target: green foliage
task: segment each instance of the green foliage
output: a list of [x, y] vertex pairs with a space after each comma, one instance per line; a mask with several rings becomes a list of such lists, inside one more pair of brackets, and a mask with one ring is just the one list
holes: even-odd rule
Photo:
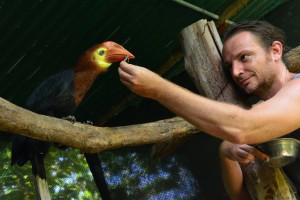
[[[149, 151], [148, 147], [123, 149], [106, 152], [100, 154], [105, 175], [113, 199], [191, 199], [198, 191], [196, 182], [188, 170], [185, 169], [175, 157], [168, 157], [162, 160], [154, 160], [147, 155]], [[46, 157], [45, 164], [50, 192], [53, 199], [77, 199], [81, 200], [100, 199], [100, 196], [96, 187], [88, 166], [83, 155], [77, 150], [69, 148], [65, 150], [60, 150], [54, 147], [52, 147]], [[26, 163], [23, 167], [16, 166], [10, 167], [10, 143], [6, 142], [1, 142], [1, 151], [0, 155], [2, 163], [2, 169], [0, 173], [0, 199], [35, 199], [35, 192], [30, 163]]]
[[[45, 158], [45, 165], [47, 172], [47, 176], [50, 192], [53, 199], [100, 199], [98, 191], [93, 181], [93, 179], [85, 160], [84, 156], [77, 150], [69, 149], [63, 151], [53, 147]], [[8, 143], [1, 142], [1, 160], [3, 165], [3, 169], [0, 174], [0, 184], [1, 190], [0, 195], [1, 199], [35, 199], [35, 192], [30, 162], [28, 162], [22, 167], [17, 166], [11, 167], [10, 164], [10, 148]]]

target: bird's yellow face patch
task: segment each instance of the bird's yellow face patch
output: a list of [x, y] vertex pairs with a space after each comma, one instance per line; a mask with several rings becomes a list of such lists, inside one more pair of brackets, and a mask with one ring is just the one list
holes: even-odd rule
[[106, 61], [107, 48], [103, 47], [99, 47], [101, 48], [96, 49], [93, 54], [92, 57], [92, 58], [97, 64], [100, 68], [108, 68], [112, 63]]

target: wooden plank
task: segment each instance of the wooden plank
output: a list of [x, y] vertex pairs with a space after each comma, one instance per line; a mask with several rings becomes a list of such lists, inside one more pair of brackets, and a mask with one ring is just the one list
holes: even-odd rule
[[[215, 45], [210, 33], [206, 20], [201, 20], [197, 23], [195, 23], [182, 30], [180, 34], [181, 43], [183, 48], [185, 65], [186, 70], [193, 80], [197, 88], [201, 94], [208, 97], [213, 99], [219, 95], [222, 90], [227, 84], [227, 80], [220, 76], [221, 73], [214, 73], [217, 72], [223, 72], [220, 64], [221, 62], [221, 58]], [[209, 89], [207, 89], [206, 85], [214, 85]], [[194, 66], [202, 66], [200, 67], [192, 67]], [[207, 74], [211, 74], [208, 77]]]
[[207, 20], [201, 20], [187, 27], [181, 31], [180, 36], [182, 46], [184, 54], [185, 67], [187, 72], [193, 80], [200, 94], [209, 98], [241, 105], [244, 105], [243, 97], [234, 89], [236, 87], [228, 77], [222, 66], [222, 62], [221, 51], [222, 47], [221, 40], [218, 34], [217, 30], [213, 22], [208, 23]]

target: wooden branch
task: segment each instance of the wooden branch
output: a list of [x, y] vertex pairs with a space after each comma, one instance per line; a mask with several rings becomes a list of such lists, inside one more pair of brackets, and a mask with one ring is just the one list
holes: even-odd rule
[[99, 152], [104, 150], [113, 149], [129, 146], [136, 146], [171, 140], [176, 139], [199, 132], [199, 130], [181, 118], [177, 117], [165, 120], [144, 124], [116, 127], [97, 127], [80, 123], [72, 123], [68, 121], [43, 115], [38, 114], [17, 106], [9, 102], [2, 98], [0, 98], [0, 131], [15, 133], [41, 140], [53, 142], [79, 149], [87, 153], [92, 153]]

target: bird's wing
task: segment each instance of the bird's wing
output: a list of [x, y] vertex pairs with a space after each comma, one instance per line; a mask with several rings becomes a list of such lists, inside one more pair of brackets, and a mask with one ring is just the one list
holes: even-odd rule
[[74, 74], [73, 70], [64, 70], [50, 77], [41, 83], [34, 92], [30, 96], [25, 104], [25, 108], [37, 113], [52, 116], [59, 117], [63, 117], [74, 113], [75, 105], [73, 97], [73, 80]]

